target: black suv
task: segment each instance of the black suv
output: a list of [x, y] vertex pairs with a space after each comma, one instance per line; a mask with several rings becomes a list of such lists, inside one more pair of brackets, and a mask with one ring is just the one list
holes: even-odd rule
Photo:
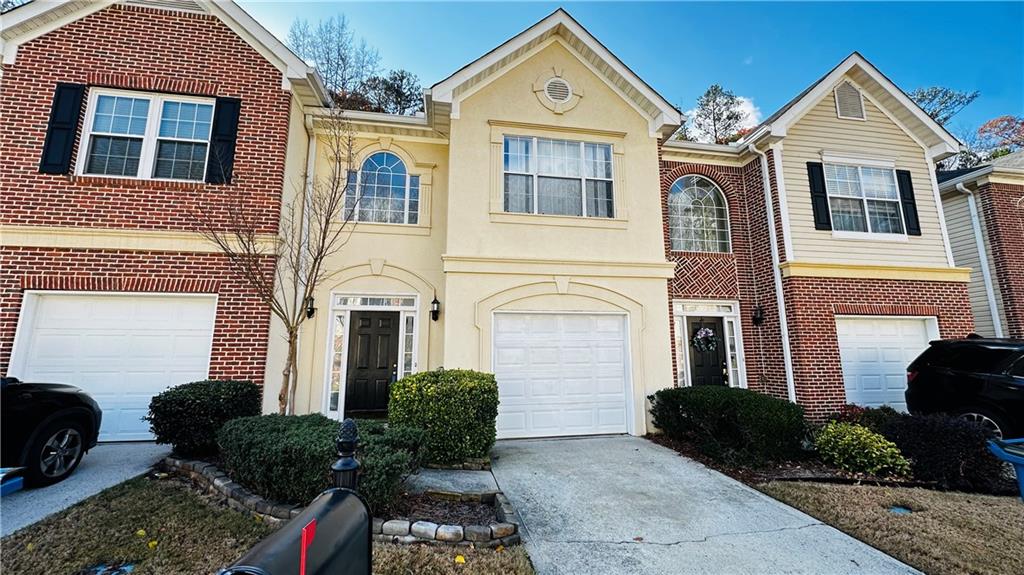
[[968, 338], [964, 339], [934, 341], [908, 368], [907, 407], [913, 413], [949, 413], [979, 422], [988, 428], [999, 438], [1024, 437], [1024, 340], [1015, 339]]
[[96, 445], [103, 414], [96, 402], [82, 390], [74, 386], [59, 384], [22, 382], [15, 378], [3, 377], [0, 381], [0, 430], [2, 434], [0, 464], [4, 467], [24, 467], [26, 483], [33, 486], [48, 485], [62, 480], [73, 472], [86, 452]]

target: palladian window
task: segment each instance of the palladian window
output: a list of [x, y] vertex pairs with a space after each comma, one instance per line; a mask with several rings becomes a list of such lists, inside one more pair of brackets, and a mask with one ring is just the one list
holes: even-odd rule
[[725, 198], [718, 186], [708, 179], [697, 175], [689, 175], [678, 179], [671, 186], [668, 200], [669, 224], [671, 247], [673, 251], [719, 252], [730, 252], [730, 243], [728, 213]]
[[419, 176], [409, 174], [403, 161], [395, 153], [381, 151], [370, 155], [363, 163], [359, 171], [350, 171], [348, 175], [348, 184], [345, 201], [346, 217], [352, 221], [400, 224], [417, 224], [419, 204]]

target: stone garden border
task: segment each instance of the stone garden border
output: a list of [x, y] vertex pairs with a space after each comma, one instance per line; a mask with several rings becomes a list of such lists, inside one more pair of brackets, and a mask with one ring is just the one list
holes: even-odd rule
[[[482, 493], [428, 492], [428, 495], [469, 502], [490, 503], [494, 505], [498, 522], [487, 525], [447, 525], [424, 521], [374, 518], [372, 522], [372, 537], [374, 541], [401, 544], [428, 544], [494, 548], [500, 546], [510, 546], [521, 544], [520, 526], [521, 522], [520, 516], [505, 495], [499, 492]], [[167, 457], [160, 464], [160, 469], [190, 479], [197, 487], [209, 493], [225, 497], [230, 508], [259, 517], [270, 525], [280, 525], [301, 513], [303, 506], [283, 504], [264, 499], [229, 478], [226, 473], [208, 462]]]

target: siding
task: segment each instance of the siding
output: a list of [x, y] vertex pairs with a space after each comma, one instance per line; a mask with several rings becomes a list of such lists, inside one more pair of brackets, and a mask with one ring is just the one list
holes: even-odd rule
[[[923, 148], [865, 97], [866, 121], [837, 119], [832, 91], [788, 130], [783, 149], [783, 173], [789, 212], [794, 258], [798, 261], [838, 263], [948, 267], [930, 175]], [[913, 236], [906, 242], [835, 239], [830, 231], [819, 231], [814, 229], [806, 162], [821, 162], [821, 151], [840, 152], [894, 159], [897, 168], [911, 171], [922, 232], [922, 236]]]
[[[981, 335], [991, 337], [996, 335], [989, 302], [986, 294], [977, 246], [971, 221], [967, 195], [957, 194], [944, 198], [943, 205], [951, 246], [956, 267], [971, 267], [971, 278], [968, 288], [971, 307], [975, 322], [975, 331]], [[989, 264], [991, 270], [994, 266], [989, 253]]]

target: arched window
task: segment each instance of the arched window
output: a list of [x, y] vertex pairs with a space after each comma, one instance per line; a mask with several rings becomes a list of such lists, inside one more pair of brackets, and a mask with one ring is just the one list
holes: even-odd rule
[[671, 186], [668, 200], [670, 241], [673, 251], [721, 252], [726, 253], [730, 251], [730, 244], [728, 212], [724, 196], [718, 186], [708, 179], [698, 175], [687, 175], [676, 180]]
[[374, 153], [365, 159], [359, 171], [350, 171], [348, 175], [348, 187], [346, 191], [346, 216], [353, 221], [404, 224], [418, 224], [419, 190], [419, 176], [408, 174], [404, 162], [394, 153], [381, 151]]

